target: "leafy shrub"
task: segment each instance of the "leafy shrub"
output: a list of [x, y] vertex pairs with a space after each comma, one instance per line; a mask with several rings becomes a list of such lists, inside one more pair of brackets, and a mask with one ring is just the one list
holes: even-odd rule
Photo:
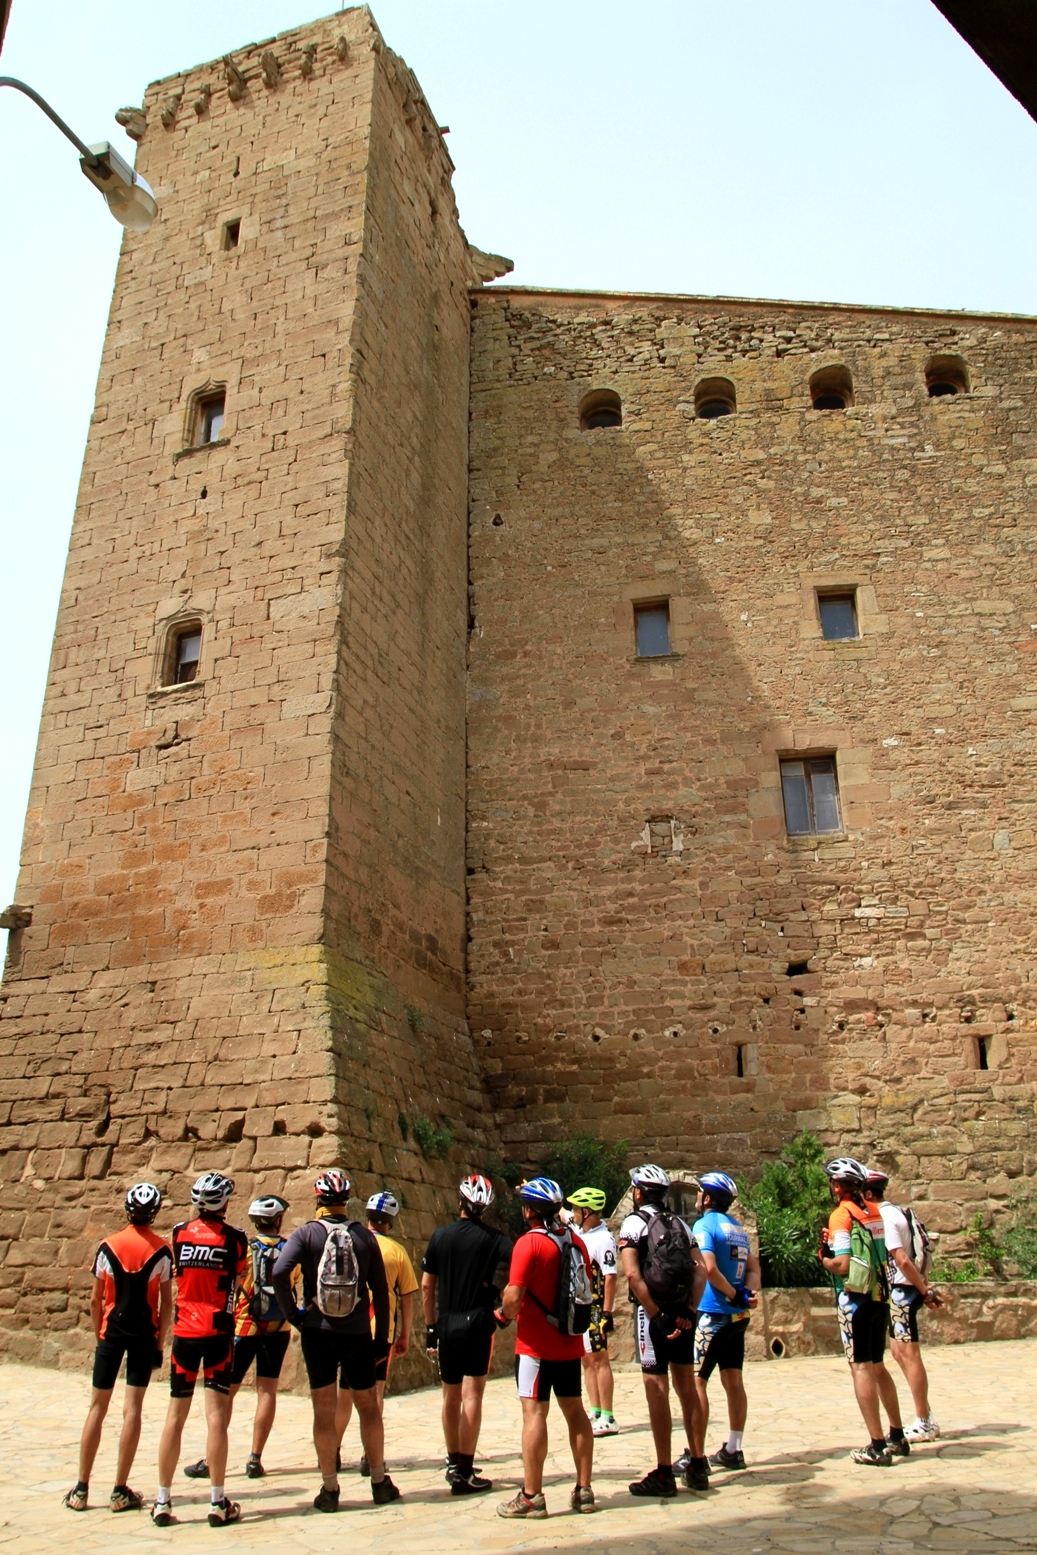
[[440, 1159], [445, 1157], [453, 1143], [453, 1136], [448, 1127], [444, 1126], [438, 1128], [425, 1116], [414, 1119], [412, 1126], [413, 1136], [424, 1156], [429, 1159]]
[[934, 1261], [933, 1280], [954, 1283], [962, 1283], [974, 1280], [1006, 1277], [1037, 1278], [1037, 1198], [1032, 1191], [1013, 1200], [1005, 1216], [997, 1226], [989, 1227], [984, 1224], [983, 1212], [978, 1210], [966, 1229], [967, 1257], [954, 1256], [954, 1262], [939, 1257]]
[[532, 1165], [491, 1157], [486, 1164], [486, 1172], [498, 1185], [495, 1219], [513, 1238], [521, 1235], [525, 1228], [517, 1188], [522, 1181], [537, 1175], [547, 1175], [558, 1181], [566, 1195], [581, 1186], [599, 1186], [606, 1194], [605, 1216], [611, 1214], [629, 1187], [629, 1175], [625, 1166], [627, 1143], [623, 1141], [613, 1144], [590, 1134], [580, 1134], [550, 1146], [546, 1160]]
[[820, 1231], [827, 1221], [832, 1205], [828, 1180], [823, 1169], [825, 1151], [817, 1137], [804, 1131], [786, 1146], [781, 1157], [765, 1166], [757, 1182], [743, 1187], [740, 1199], [756, 1218], [764, 1286], [813, 1286], [827, 1279], [817, 1259]]
[[999, 1232], [997, 1243], [1005, 1271], [1016, 1277], [1031, 1279], [1037, 1278], [1037, 1195], [1032, 1190], [1027, 1196], [1018, 1198], [1014, 1203]]

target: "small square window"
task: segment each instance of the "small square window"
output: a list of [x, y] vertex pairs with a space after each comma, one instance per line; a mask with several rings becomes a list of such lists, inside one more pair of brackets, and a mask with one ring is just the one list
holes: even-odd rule
[[175, 641], [174, 661], [172, 667], [172, 684], [182, 684], [190, 682], [197, 678], [200, 656], [201, 634], [200, 628], [192, 627], [180, 633]]
[[855, 639], [860, 636], [856, 605], [855, 591], [848, 591], [844, 593], [818, 595], [818, 606], [823, 638], [827, 640], [840, 640]]
[[782, 760], [780, 766], [786, 828], [789, 835], [811, 835], [837, 832], [842, 829], [835, 758], [828, 756], [798, 760]]
[[239, 218], [225, 224], [223, 230], [223, 250], [228, 251], [234, 249], [239, 245], [241, 223]]
[[670, 654], [669, 611], [667, 602], [635, 606], [636, 652], [638, 657], [666, 656]]
[[221, 437], [224, 422], [225, 396], [221, 393], [200, 401], [197, 412], [195, 445], [200, 447], [216, 441]]

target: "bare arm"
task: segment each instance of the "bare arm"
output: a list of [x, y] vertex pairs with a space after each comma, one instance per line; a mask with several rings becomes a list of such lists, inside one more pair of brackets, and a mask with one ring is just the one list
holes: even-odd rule
[[103, 1281], [101, 1277], [95, 1276], [91, 1290], [89, 1305], [89, 1309], [95, 1337], [99, 1341], [103, 1311]]
[[522, 1285], [508, 1284], [502, 1294], [500, 1309], [508, 1322], [516, 1317], [520, 1309], [526, 1293], [526, 1287]]
[[603, 1311], [607, 1314], [612, 1314], [614, 1307], [617, 1282], [617, 1274], [605, 1275], [604, 1281], [603, 1302]]
[[173, 1305], [173, 1283], [171, 1278], [160, 1285], [158, 1350], [164, 1350], [165, 1345], [172, 1319]]
[[423, 1314], [426, 1325], [431, 1328], [436, 1322], [436, 1298], [437, 1276], [426, 1272], [422, 1274], [421, 1285], [421, 1297]]
[[645, 1311], [650, 1318], [658, 1315], [659, 1309], [652, 1297], [641, 1275], [637, 1249], [633, 1247], [624, 1247], [620, 1250], [623, 1271], [627, 1279], [630, 1290], [635, 1300]]
[[[731, 1302], [737, 1297], [737, 1289], [719, 1270], [715, 1256], [711, 1251], [704, 1250], [699, 1253], [705, 1272], [705, 1281]], [[759, 1289], [760, 1281], [759, 1262], [752, 1254], [746, 1264], [745, 1288], [747, 1292], [749, 1306], [755, 1306], [755, 1292]], [[755, 1276], [755, 1284], [749, 1283]]]
[[924, 1300], [933, 1305], [943, 1305], [929, 1283], [903, 1247], [891, 1248], [891, 1254], [898, 1269], [922, 1295]]
[[400, 1356], [405, 1355], [409, 1350], [413, 1316], [414, 1292], [409, 1292], [399, 1298], [400, 1314], [400, 1331], [395, 1343], [395, 1353]]

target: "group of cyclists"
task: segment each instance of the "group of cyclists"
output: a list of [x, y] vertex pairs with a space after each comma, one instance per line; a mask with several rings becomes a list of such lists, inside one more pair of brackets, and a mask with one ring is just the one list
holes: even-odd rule
[[[575, 1470], [569, 1509], [582, 1514], [597, 1509], [591, 1482], [595, 1437], [617, 1434], [610, 1353], [619, 1267], [627, 1280], [656, 1463], [628, 1488], [633, 1497], [671, 1498], [679, 1486], [706, 1492], [713, 1470], [743, 1471], [747, 1400], [742, 1376], [746, 1332], [761, 1284], [760, 1266], [744, 1227], [731, 1212], [737, 1183], [724, 1172], [708, 1172], [697, 1180], [696, 1218], [689, 1224], [669, 1207], [670, 1178], [657, 1164], [630, 1171], [632, 1207], [615, 1238], [603, 1218], [607, 1195], [590, 1184], [566, 1196], [555, 1180], [538, 1175], [518, 1189], [525, 1232], [515, 1241], [488, 1221], [495, 1191], [488, 1177], [473, 1173], [459, 1184], [458, 1218], [434, 1231], [424, 1254], [420, 1284], [405, 1250], [392, 1234], [400, 1208], [392, 1192], [377, 1192], [366, 1203], [366, 1225], [348, 1215], [351, 1185], [344, 1171], [329, 1168], [316, 1176], [314, 1215], [285, 1237], [286, 1199], [271, 1194], [250, 1203], [251, 1237], [226, 1222], [234, 1181], [219, 1172], [205, 1172], [191, 1188], [193, 1218], [175, 1226], [168, 1243], [152, 1229], [163, 1195], [152, 1183], [135, 1184], [125, 1196], [126, 1226], [98, 1247], [89, 1308], [96, 1337], [91, 1403], [81, 1437], [78, 1481], [63, 1499], [70, 1511], [87, 1510], [91, 1473], [116, 1382], [125, 1360], [126, 1389], [111, 1511], [140, 1510], [145, 1499], [128, 1484], [140, 1434], [144, 1394], [170, 1335], [170, 1401], [158, 1449], [158, 1487], [149, 1515], [156, 1526], [173, 1525], [172, 1488], [196, 1382], [204, 1377], [206, 1455], [183, 1472], [210, 1483], [209, 1525], [217, 1528], [238, 1522], [242, 1508], [225, 1494], [229, 1427], [234, 1398], [254, 1364], [257, 1394], [246, 1477], [264, 1477], [262, 1456], [275, 1420], [278, 1382], [293, 1328], [299, 1330], [313, 1407], [313, 1436], [322, 1480], [313, 1507], [328, 1514], [339, 1510], [342, 1440], [355, 1406], [373, 1504], [388, 1505], [401, 1495], [385, 1468], [383, 1398], [392, 1361], [411, 1348], [415, 1298], [420, 1292], [426, 1351], [439, 1367], [448, 1490], [455, 1496], [484, 1494], [493, 1483], [476, 1468], [484, 1392], [497, 1333], [515, 1321], [515, 1373], [522, 1414], [522, 1486], [496, 1509], [503, 1518], [546, 1518], [543, 1478], [552, 1393], [566, 1424]], [[918, 1308], [941, 1303], [927, 1276], [924, 1227], [884, 1198], [888, 1177], [850, 1158], [837, 1158], [826, 1167], [835, 1203], [819, 1256], [835, 1287], [840, 1331], [870, 1443], [852, 1454], [858, 1464], [886, 1465], [940, 1432], [930, 1410], [917, 1330]], [[730, 1425], [726, 1441], [707, 1457], [708, 1381], [719, 1370]], [[893, 1380], [883, 1362], [887, 1332], [912, 1394], [918, 1420], [904, 1430]], [[674, 1461], [670, 1383], [680, 1409], [687, 1446]]]

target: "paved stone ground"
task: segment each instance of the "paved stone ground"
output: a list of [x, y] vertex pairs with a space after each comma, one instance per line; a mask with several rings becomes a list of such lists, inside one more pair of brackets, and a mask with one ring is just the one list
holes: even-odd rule
[[[443, 1482], [437, 1394], [428, 1391], [391, 1398], [387, 1404], [388, 1459], [404, 1499], [386, 1510], [371, 1507], [367, 1482], [354, 1473], [343, 1476], [344, 1510], [336, 1518], [314, 1513], [310, 1504], [317, 1487], [307, 1399], [284, 1397], [267, 1456], [270, 1476], [257, 1484], [243, 1478], [251, 1411], [244, 1393], [232, 1435], [230, 1490], [246, 1512], [238, 1528], [210, 1531], [205, 1520], [207, 1492], [181, 1477], [173, 1490], [179, 1526], [156, 1531], [144, 1514], [111, 1515], [103, 1501], [111, 1485], [119, 1390], [94, 1479], [100, 1506], [78, 1516], [61, 1507], [60, 1497], [75, 1478], [76, 1443], [89, 1390], [86, 1377], [14, 1365], [0, 1367], [0, 1551], [124, 1552], [170, 1546], [189, 1555], [222, 1542], [242, 1549], [315, 1552], [348, 1549], [351, 1555], [412, 1549], [424, 1555], [591, 1549], [608, 1555], [682, 1555], [688, 1548], [727, 1555], [831, 1555], [832, 1551], [885, 1555], [921, 1549], [963, 1553], [1037, 1548], [1037, 1339], [938, 1348], [927, 1351], [934, 1403], [944, 1436], [886, 1470], [857, 1468], [846, 1455], [864, 1439], [844, 1362], [828, 1356], [754, 1365], [746, 1373], [751, 1398], [746, 1474], [714, 1476], [715, 1489], [703, 1498], [684, 1491], [671, 1503], [633, 1502], [626, 1481], [651, 1466], [652, 1456], [640, 1376], [627, 1367], [618, 1376], [617, 1413], [624, 1431], [597, 1444], [594, 1482], [601, 1511], [592, 1519], [567, 1512], [571, 1465], [556, 1411], [546, 1487], [550, 1521], [508, 1524], [494, 1515], [501, 1494], [462, 1503], [450, 1497]], [[502, 1379], [488, 1386], [481, 1463], [507, 1494], [518, 1482], [519, 1410], [511, 1382]], [[153, 1495], [157, 1440], [165, 1407], [165, 1388], [154, 1388], [132, 1483]], [[185, 1434], [185, 1461], [197, 1456], [202, 1445], [201, 1420], [193, 1417]], [[723, 1396], [715, 1378], [711, 1451], [722, 1439]], [[347, 1463], [359, 1455], [355, 1423], [345, 1441]]]

